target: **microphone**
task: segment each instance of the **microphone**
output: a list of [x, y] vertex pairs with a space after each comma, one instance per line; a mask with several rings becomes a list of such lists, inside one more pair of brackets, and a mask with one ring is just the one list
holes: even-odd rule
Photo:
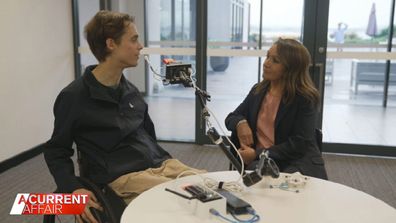
[[159, 74], [153, 67], [147, 55], [145, 55], [144, 58], [147, 63], [152, 71], [157, 77], [156, 79], [159, 79], [158, 78], [162, 81], [164, 85], [175, 84], [183, 84], [184, 87], [193, 87], [192, 78], [193, 74], [192, 66], [191, 64], [179, 62], [172, 59], [163, 59], [163, 61], [162, 62], [166, 65], [162, 67], [161, 68], [162, 73], [166, 73], [163, 75]]

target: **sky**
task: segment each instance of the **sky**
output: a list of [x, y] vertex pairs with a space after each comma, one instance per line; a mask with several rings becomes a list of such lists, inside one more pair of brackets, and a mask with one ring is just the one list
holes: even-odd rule
[[[367, 26], [370, 13], [374, 1], [376, 5], [377, 25], [379, 29], [389, 26], [389, 23], [391, 0], [330, 0], [329, 19], [329, 29], [336, 29], [338, 22], [343, 22], [348, 24], [350, 29], [365, 29]], [[297, 28], [301, 27], [301, 23], [302, 17], [304, 0], [263, 0], [263, 24], [264, 28], [272, 28], [293, 27]], [[251, 25], [258, 27], [259, 25], [260, 0], [247, 0], [251, 5]]]

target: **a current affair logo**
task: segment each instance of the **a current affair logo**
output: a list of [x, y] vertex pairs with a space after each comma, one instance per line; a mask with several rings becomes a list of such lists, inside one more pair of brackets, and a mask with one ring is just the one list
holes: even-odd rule
[[18, 193], [16, 197], [10, 213], [12, 215], [45, 215], [49, 214], [60, 215], [69, 214], [76, 215], [82, 213], [88, 201], [89, 197], [87, 194], [67, 194], [53, 193], [49, 194], [39, 193]]

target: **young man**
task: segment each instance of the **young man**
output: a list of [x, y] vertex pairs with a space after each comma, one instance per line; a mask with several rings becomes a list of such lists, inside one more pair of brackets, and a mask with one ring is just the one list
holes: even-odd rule
[[106, 11], [99, 11], [85, 27], [85, 34], [91, 50], [99, 62], [97, 66], [88, 66], [83, 76], [74, 81], [61, 91], [56, 100], [54, 107], [55, 122], [54, 129], [51, 139], [46, 143], [44, 151], [45, 159], [58, 187], [58, 191], [89, 194], [91, 198], [83, 214], [77, 217], [78, 221], [96, 222], [88, 207], [102, 209], [91, 192], [83, 188], [74, 173], [73, 162], [70, 158], [73, 154], [72, 144], [75, 142], [88, 168], [86, 173], [91, 180], [98, 184], [107, 184], [128, 203], [139, 194], [157, 184], [173, 179], [182, 172], [193, 169], [172, 158], [166, 151], [157, 144], [154, 126], [148, 114], [148, 108], [137, 88], [124, 77], [122, 73], [123, 69], [137, 66], [140, 51], [143, 47], [138, 38], [139, 36], [134, 22], [134, 18], [126, 14]]

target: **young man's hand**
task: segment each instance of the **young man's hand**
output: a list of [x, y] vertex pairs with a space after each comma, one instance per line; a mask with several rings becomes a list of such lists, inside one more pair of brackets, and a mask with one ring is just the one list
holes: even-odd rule
[[73, 190], [73, 194], [87, 194], [89, 197], [89, 199], [83, 213], [80, 215], [76, 215], [76, 216], [78, 223], [84, 223], [84, 221], [88, 223], [98, 223], [98, 222], [92, 214], [89, 208], [92, 207], [97, 209], [103, 211], [103, 209], [100, 205], [95, 196], [92, 192], [86, 189], [82, 188], [81, 188], [74, 191]]

